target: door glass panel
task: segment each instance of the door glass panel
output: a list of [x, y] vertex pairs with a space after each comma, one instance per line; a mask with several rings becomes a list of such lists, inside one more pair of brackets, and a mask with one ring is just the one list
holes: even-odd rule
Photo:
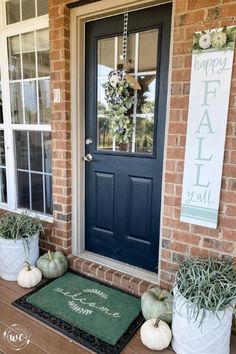
[[[114, 87], [114, 103], [119, 95], [127, 96], [127, 91], [121, 87], [121, 83], [117, 78], [117, 72], [114, 73], [114, 81], [109, 81], [109, 74], [114, 70], [119, 70], [123, 69], [122, 55], [123, 45], [123, 40], [122, 36], [97, 40], [97, 61], [98, 65], [97, 88], [97, 149], [105, 151], [114, 151], [147, 154], [153, 154], [154, 142], [154, 133], [155, 119], [156, 75], [158, 43], [158, 29], [153, 29], [132, 34], [128, 36], [126, 71], [134, 82], [140, 84], [140, 89], [127, 89], [131, 99], [131, 106], [126, 110], [124, 114], [120, 112], [115, 113], [110, 110], [111, 104], [109, 104], [107, 97], [111, 97], [110, 92]], [[120, 122], [114, 125], [114, 117], [119, 121], [119, 116], [122, 117]], [[107, 90], [107, 83], [110, 82], [109, 90]], [[119, 132], [118, 136], [115, 132]]]
[[[138, 71], [141, 72], [151, 71], [151, 72], [156, 70], [157, 58], [157, 47], [158, 33], [156, 29], [148, 31], [144, 32], [141, 32], [139, 36], [139, 45], [138, 66]], [[147, 53], [147, 55], [144, 54]]]
[[[136, 40], [136, 34], [130, 34], [127, 39], [127, 55], [128, 69], [129, 73], [130, 73], [135, 71], [136, 60], [135, 56]], [[124, 37], [120, 36], [118, 38], [118, 55], [117, 59], [118, 63], [117, 69], [122, 68], [122, 64], [123, 44], [123, 38]]]
[[103, 39], [98, 41], [98, 76], [100, 77], [107, 76], [110, 72], [112, 70], [115, 68], [115, 41], [114, 37], [109, 39]]

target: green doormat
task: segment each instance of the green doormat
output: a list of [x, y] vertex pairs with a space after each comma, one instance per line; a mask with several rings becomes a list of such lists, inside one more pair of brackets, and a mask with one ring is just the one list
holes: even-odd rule
[[74, 272], [67, 272], [66, 274], [55, 280], [43, 284], [28, 294], [13, 302], [13, 305], [20, 308], [86, 346], [98, 353], [119, 353], [120, 351], [135, 332], [142, 322], [140, 299], [136, 297]]

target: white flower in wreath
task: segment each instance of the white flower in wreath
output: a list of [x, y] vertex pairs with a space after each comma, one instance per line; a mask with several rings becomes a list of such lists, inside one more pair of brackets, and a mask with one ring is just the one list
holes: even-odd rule
[[212, 34], [212, 47], [219, 49], [220, 49], [225, 45], [227, 40], [227, 36], [226, 33], [222, 32], [214, 32], [216, 33]]
[[118, 83], [120, 80], [120, 79], [119, 75], [114, 73], [115, 74], [112, 74], [109, 81], [110, 85], [114, 88], [116, 88]]
[[204, 49], [208, 49], [211, 45], [211, 35], [212, 34], [209, 33], [201, 35], [200, 39], [199, 40], [199, 44], [200, 48]]

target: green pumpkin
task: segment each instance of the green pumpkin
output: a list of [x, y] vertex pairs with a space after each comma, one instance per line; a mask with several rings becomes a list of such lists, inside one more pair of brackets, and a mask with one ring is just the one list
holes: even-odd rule
[[66, 258], [63, 254], [63, 253], [59, 251], [55, 252], [51, 252], [49, 251], [39, 258], [37, 262], [37, 266], [41, 271], [44, 277], [49, 279], [56, 278], [64, 274], [66, 271], [68, 267], [68, 263]]
[[141, 306], [143, 315], [146, 320], [159, 318], [158, 317], [163, 314], [168, 313], [163, 320], [168, 323], [171, 324], [172, 318], [172, 314], [169, 313], [172, 312], [173, 304], [173, 295], [168, 291], [157, 287], [149, 290], [144, 293], [141, 298]]

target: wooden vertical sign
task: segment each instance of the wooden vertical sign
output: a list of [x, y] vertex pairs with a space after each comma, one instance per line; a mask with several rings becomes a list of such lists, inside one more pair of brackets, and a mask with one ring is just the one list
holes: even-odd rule
[[[189, 104], [187, 133], [185, 157], [182, 198], [181, 205], [181, 221], [212, 228], [217, 228], [217, 223], [222, 174], [225, 140], [230, 90], [234, 49], [235, 28], [226, 28], [218, 30], [208, 31], [195, 34], [195, 48], [198, 50], [193, 50], [192, 59], [191, 78]], [[217, 33], [219, 38], [217, 43]]]

